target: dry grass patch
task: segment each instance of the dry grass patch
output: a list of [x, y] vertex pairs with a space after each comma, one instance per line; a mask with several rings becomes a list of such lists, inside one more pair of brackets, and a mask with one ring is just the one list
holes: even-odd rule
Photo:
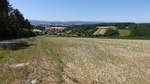
[[[86, 38], [82, 39], [78, 38], [52, 38], [49, 40], [57, 45], [61, 45], [58, 47], [61, 49], [61, 53], [60, 53], [63, 62], [67, 67], [64, 68], [64, 76], [63, 76], [66, 83], [71, 84], [77, 83], [82, 84], [133, 84], [149, 84], [150, 82], [150, 78], [149, 80], [150, 74], [150, 69], [148, 65], [149, 63], [150, 58], [150, 54], [149, 49], [150, 51], [150, 45], [149, 47], [150, 42], [148, 41], [123, 40], [103, 39], [92, 39]], [[61, 55], [62, 51], [64, 55]]]
[[[51, 45], [47, 39], [43, 39], [42, 37], [38, 37], [33, 39], [25, 41], [25, 43], [29, 44], [33, 44], [31, 46], [27, 46], [24, 48], [22, 48], [12, 49], [12, 46], [16, 48], [18, 45], [17, 46], [13, 45], [5, 46], [5, 48], [1, 48], [0, 52], [0, 56], [4, 56], [0, 59], [0, 84], [30, 84], [34, 83], [39, 84], [46, 84], [50, 83], [51, 84], [55, 84], [61, 82], [61, 74], [60, 76], [61, 70], [60, 72], [61, 67], [61, 63], [59, 62], [59, 58], [57, 55], [57, 53], [53, 52]], [[19, 44], [20, 46], [20, 43], [16, 43]]]
[[[22, 49], [13, 50], [5, 49], [0, 49], [0, 56], [4, 56], [0, 60], [0, 84], [24, 84], [29, 83], [36, 82], [36, 84], [150, 84], [150, 47], [150, 42], [145, 40], [127, 40], [107, 39], [103, 39], [81, 38], [66, 38], [58, 37], [60, 38], [54, 37], [46, 37], [38, 37], [32, 40], [27, 40], [27, 43], [32, 45]], [[29, 63], [29, 65], [24, 65], [24, 67], [14, 68], [10, 68], [6, 66], [20, 63]]]
[[129, 36], [130, 34], [130, 33], [129, 29], [122, 29], [118, 30], [118, 31], [121, 37], [122, 36]]

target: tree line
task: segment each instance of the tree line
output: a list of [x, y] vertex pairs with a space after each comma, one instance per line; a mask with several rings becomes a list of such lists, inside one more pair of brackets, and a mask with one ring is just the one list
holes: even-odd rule
[[137, 36], [149, 36], [150, 38], [150, 24], [145, 24], [129, 23], [100, 23], [100, 24], [84, 25], [72, 25], [68, 27], [65, 31], [69, 34], [76, 34], [78, 36], [93, 36], [93, 33], [97, 30], [96, 27], [97, 26], [114, 26], [118, 29], [116, 30], [111, 30], [113, 29], [108, 29], [106, 33], [106, 36], [119, 36], [119, 32], [117, 30], [126, 29], [128, 29], [130, 33], [129, 37], [130, 36], [134, 36], [132, 37]]
[[150, 38], [150, 24], [133, 24], [129, 26], [129, 29], [131, 33], [131, 36], [149, 36]]
[[68, 27], [65, 29], [65, 32], [70, 35], [73, 34], [71, 35], [84, 36], [92, 36], [93, 34], [97, 29], [96, 30], [96, 25], [72, 25]]
[[18, 9], [14, 9], [9, 3], [8, 0], [0, 0], [0, 40], [9, 39], [16, 38], [25, 37], [32, 36], [35, 34], [32, 31], [32, 26], [28, 20], [29, 19], [25, 19], [24, 17]]

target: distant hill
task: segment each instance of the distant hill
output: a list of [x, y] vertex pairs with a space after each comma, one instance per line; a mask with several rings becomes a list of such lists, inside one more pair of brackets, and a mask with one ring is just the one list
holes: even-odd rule
[[76, 25], [89, 24], [93, 24], [102, 23], [100, 22], [96, 22], [92, 21], [94, 22], [90, 21], [46, 21], [34, 20], [30, 20], [31, 24], [59, 24], [57, 25], [61, 24], [68, 25], [75, 24]]

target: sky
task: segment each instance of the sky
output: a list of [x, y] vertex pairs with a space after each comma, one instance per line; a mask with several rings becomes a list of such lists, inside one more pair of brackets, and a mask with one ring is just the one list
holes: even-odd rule
[[150, 22], [150, 0], [9, 0], [11, 5], [15, 8], [19, 9], [23, 15], [27, 18], [31, 20], [36, 20], [55, 21], [90, 21], [109, 22]]

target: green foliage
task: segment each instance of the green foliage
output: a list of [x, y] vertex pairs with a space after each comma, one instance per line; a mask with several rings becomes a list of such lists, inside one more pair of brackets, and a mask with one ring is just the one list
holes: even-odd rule
[[114, 25], [119, 29], [124, 29], [130, 25], [135, 23], [118, 23]]
[[31, 31], [32, 27], [29, 21], [23, 17], [23, 16], [18, 9], [13, 9], [9, 4], [7, 0], [0, 0], [0, 12], [1, 10], [0, 17], [0, 40], [15, 38], [25, 37], [29, 36], [34, 35]]
[[7, 0], [0, 0], [0, 39], [6, 37], [3, 35], [7, 32], [8, 28], [7, 26], [8, 20], [8, 14], [9, 8], [9, 4]]
[[118, 31], [116, 30], [114, 30], [110, 28], [111, 29], [109, 29], [105, 32], [105, 36], [114, 36], [119, 35]]
[[65, 31], [70, 31], [69, 34], [74, 34], [78, 36], [92, 36], [95, 31], [97, 30], [95, 25], [71, 25], [73, 26], [69, 26]]
[[127, 29], [129, 33], [130, 31], [130, 36], [150, 36], [150, 24], [143, 24], [127, 23], [101, 23], [103, 24], [88, 25], [73, 25], [68, 27], [65, 31], [71, 31], [68, 33], [73, 35], [80, 36], [93, 36], [93, 33], [97, 30], [96, 27], [97, 26], [115, 26], [119, 29], [117, 30], [111, 30], [113, 29], [106, 30], [108, 31], [104, 34], [107, 36], [115, 36], [119, 35], [118, 30], [122, 29], [121, 30], [126, 28], [126, 31]]
[[135, 25], [130, 25], [129, 28], [131, 32], [131, 36], [150, 36], [150, 24], [133, 24]]
[[115, 26], [119, 29], [124, 29], [130, 25], [132, 24], [136, 24], [134, 23], [99, 23], [101, 24], [96, 24], [96, 26]]
[[37, 26], [33, 25], [33, 29], [38, 29], [43, 31], [45, 28], [46, 27], [41, 26]]

